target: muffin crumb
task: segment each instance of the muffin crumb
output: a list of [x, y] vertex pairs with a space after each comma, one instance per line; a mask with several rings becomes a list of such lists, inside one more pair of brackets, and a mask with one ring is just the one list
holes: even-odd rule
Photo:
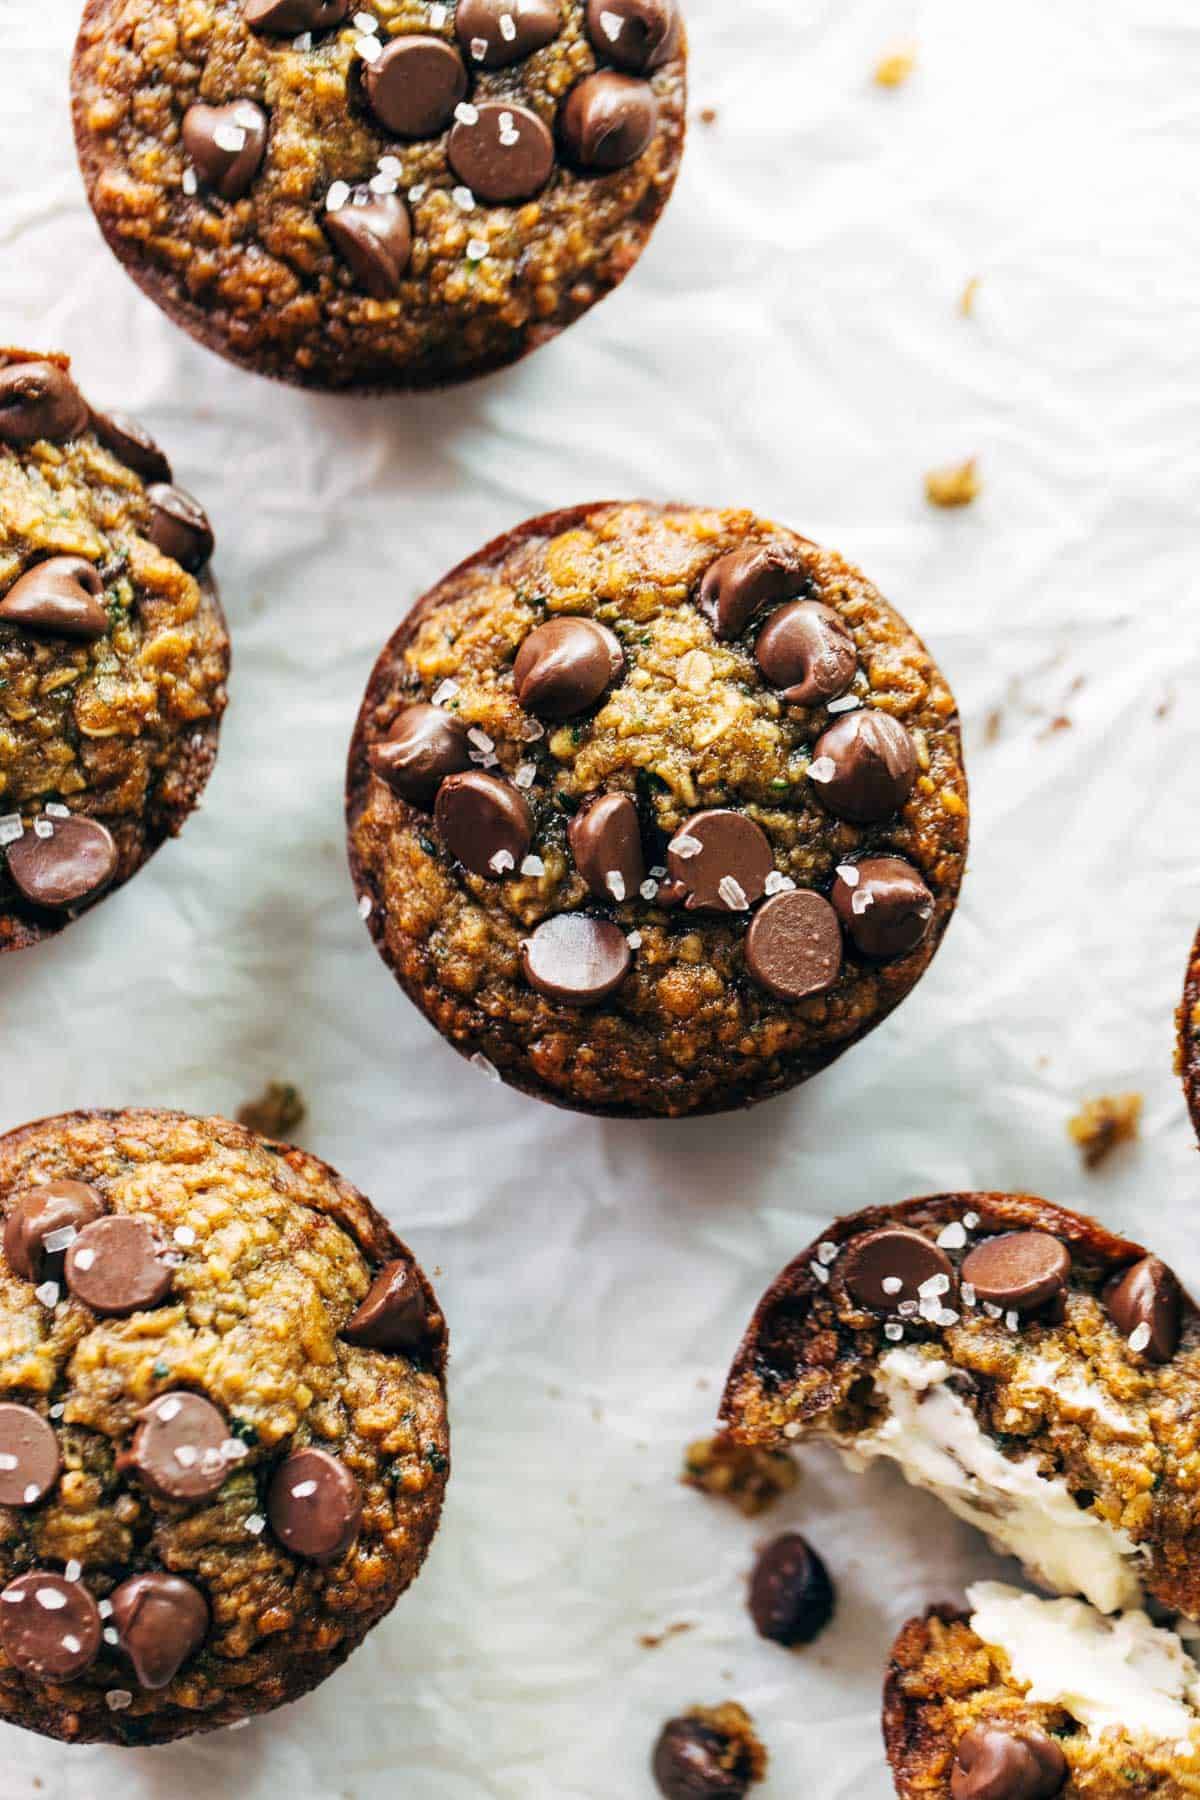
[[980, 277], [972, 277], [966, 283], [959, 298], [958, 309], [962, 317], [974, 317], [975, 307], [981, 285]]
[[798, 1484], [799, 1474], [794, 1460], [786, 1451], [770, 1451], [738, 1445], [724, 1432], [711, 1438], [696, 1440], [687, 1450], [681, 1482], [713, 1497], [728, 1501], [747, 1518], [758, 1517]]
[[915, 70], [916, 62], [916, 51], [913, 45], [894, 48], [877, 63], [874, 72], [874, 80], [877, 85], [887, 88], [897, 88], [907, 83]]
[[307, 1106], [298, 1088], [291, 1083], [271, 1081], [257, 1099], [242, 1104], [236, 1115], [237, 1122], [260, 1135], [276, 1140], [289, 1140], [307, 1116]]
[[1079, 1112], [1068, 1121], [1068, 1133], [1078, 1147], [1085, 1167], [1090, 1170], [1100, 1167], [1119, 1145], [1137, 1140], [1143, 1107], [1143, 1095], [1135, 1092], [1116, 1096], [1104, 1095], [1086, 1101]]
[[940, 508], [955, 508], [970, 505], [978, 496], [982, 487], [975, 458], [970, 458], [960, 464], [945, 466], [928, 472], [925, 478], [925, 493], [929, 503]]

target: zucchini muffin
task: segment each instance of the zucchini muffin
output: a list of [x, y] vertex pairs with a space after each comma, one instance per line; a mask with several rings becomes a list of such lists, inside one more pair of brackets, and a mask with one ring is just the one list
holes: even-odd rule
[[310, 387], [342, 389], [420, 388], [461, 381], [512, 362], [565, 328], [620, 282], [637, 261], [674, 186], [686, 130], [685, 36], [676, 0], [134, 0], [87, 0], [73, 65], [76, 143], [90, 201], [108, 245], [145, 292], [197, 339], [248, 368]]
[[214, 537], [202, 507], [173, 481], [167, 458], [142, 428], [122, 413], [93, 411], [78, 392], [66, 356], [0, 349], [0, 952], [24, 948], [62, 929], [77, 913], [132, 876], [167, 837], [178, 832], [201, 794], [213, 766], [229, 668], [229, 643], [215, 588], [207, 570]]
[[897, 1006], [928, 966], [956, 904], [968, 838], [966, 787], [954, 697], [921, 642], [870, 583], [836, 554], [747, 511], [612, 503], [579, 507], [526, 522], [452, 571], [406, 617], [375, 665], [353, 737], [347, 774], [350, 859], [361, 910], [380, 951], [409, 995], [454, 1046], [489, 1072], [541, 1098], [596, 1113], [674, 1116], [741, 1105], [784, 1090], [826, 1066]]
[[444, 1320], [423, 1272], [368, 1201], [319, 1160], [223, 1120], [144, 1110], [75, 1113], [29, 1125], [0, 1138], [0, 1199], [4, 1213], [0, 1314], [0, 1717], [56, 1738], [142, 1745], [237, 1722], [302, 1695], [335, 1671], [417, 1575], [437, 1526], [448, 1472]]

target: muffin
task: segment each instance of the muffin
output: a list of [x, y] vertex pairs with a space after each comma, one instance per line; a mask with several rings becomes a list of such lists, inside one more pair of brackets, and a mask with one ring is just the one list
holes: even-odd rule
[[685, 37], [675, 0], [88, 0], [73, 62], [76, 146], [90, 201], [108, 245], [146, 293], [197, 339], [249, 369], [312, 387], [339, 389], [421, 388], [456, 382], [509, 364], [554, 335], [616, 286], [636, 263], [674, 184], [685, 136]]
[[198, 801], [214, 762], [229, 663], [229, 641], [208, 566], [214, 539], [205, 512], [189, 493], [174, 485], [167, 458], [142, 428], [121, 412], [93, 412], [75, 386], [66, 356], [0, 349], [0, 952], [24, 948], [62, 929], [82, 910], [131, 877], [167, 837], [177, 833]]
[[532, 519], [461, 564], [416, 605], [383, 651], [370, 680], [349, 752], [349, 853], [363, 917], [397, 980], [448, 1040], [487, 1071], [541, 1098], [599, 1114], [672, 1116], [735, 1107], [784, 1090], [824, 1067], [898, 1005], [929, 964], [955, 906], [967, 844], [966, 786], [954, 697], [920, 641], [867, 580], [837, 555], [746, 511], [609, 502]]
[[722, 1404], [722, 1421], [740, 1444], [779, 1448], [812, 1438], [835, 1445], [853, 1470], [879, 1457], [896, 1463], [910, 1483], [933, 1493], [1051, 1591], [1083, 1597], [1104, 1613], [1141, 1606], [1145, 1595], [1172, 1612], [1200, 1619], [1200, 1454], [1195, 1423], [1200, 1407], [1200, 1314], [1167, 1264], [1092, 1220], [1024, 1194], [964, 1193], [872, 1208], [837, 1221], [781, 1274], [761, 1301], [733, 1364]]
[[1177, 1015], [1178, 1039], [1178, 1060], [1189, 1110], [1196, 1132], [1200, 1137], [1200, 935], [1198, 935], [1190, 954], [1182, 1000]]
[[444, 1321], [428, 1281], [369, 1201], [317, 1159], [222, 1120], [136, 1110], [74, 1113], [25, 1126], [0, 1138], [3, 1255], [0, 1259], [0, 1717], [64, 1740], [147, 1745], [238, 1722], [300, 1696], [334, 1672], [416, 1576], [437, 1527], [448, 1470]]

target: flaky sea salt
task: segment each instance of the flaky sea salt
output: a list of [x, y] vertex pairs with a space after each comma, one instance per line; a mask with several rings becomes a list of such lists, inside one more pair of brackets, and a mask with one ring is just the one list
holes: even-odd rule
[[897, 1295], [902, 1291], [903, 1283], [900, 1278], [894, 1276], [884, 1277], [881, 1283], [881, 1288], [884, 1294], [890, 1297]]
[[967, 1240], [965, 1228], [960, 1222], [955, 1221], [946, 1225], [936, 1239], [937, 1244], [943, 1249], [959, 1249], [964, 1247]]
[[686, 831], [680, 833], [670, 842], [669, 849], [672, 853], [686, 860], [690, 859], [701, 853], [703, 846], [700, 840]]
[[325, 204], [327, 211], [337, 211], [344, 207], [349, 200], [351, 191], [349, 185], [344, 181], [339, 180], [332, 183], [326, 194]]
[[105, 1698], [109, 1709], [115, 1712], [128, 1708], [132, 1703], [133, 1695], [129, 1690], [121, 1689], [113, 1689], [107, 1691]]
[[520, 869], [521, 874], [530, 877], [542, 877], [545, 873], [545, 864], [542, 858], [534, 853], [530, 853], [523, 859]]
[[808, 773], [810, 779], [819, 783], [826, 783], [833, 779], [836, 773], [836, 766], [832, 758], [828, 756], [822, 756], [814, 759], [809, 766]]
[[903, 1339], [904, 1329], [903, 1325], [897, 1322], [888, 1322], [884, 1327], [884, 1334], [891, 1342], [898, 1342]]
[[609, 870], [605, 878], [605, 886], [616, 902], [621, 903], [626, 897], [626, 887], [624, 877], [619, 871]]
[[182, 1409], [182, 1403], [178, 1398], [168, 1397], [161, 1400], [156, 1409], [156, 1416], [161, 1422], [168, 1423], [176, 1417]]
[[826, 1285], [829, 1280], [829, 1274], [827, 1269], [821, 1264], [814, 1260], [809, 1264], [810, 1270], [813, 1275], [821, 1285]]
[[458, 123], [467, 126], [472, 126], [478, 123], [479, 115], [477, 108], [469, 102], [461, 101], [454, 107], [454, 117]]
[[14, 813], [0, 816], [0, 846], [4, 846], [17, 841], [24, 835], [24, 827], [20, 815]]
[[502, 874], [512, 870], [515, 866], [515, 859], [511, 851], [504, 849], [499, 849], [489, 859], [489, 867], [497, 874]]
[[358, 914], [361, 919], [365, 921], [371, 914], [373, 907], [373, 902], [371, 896], [365, 894], [359, 897], [357, 908]]
[[824, 1241], [819, 1244], [817, 1250], [817, 1259], [825, 1266], [831, 1265], [837, 1258], [839, 1251], [838, 1245], [830, 1241]]
[[950, 1278], [943, 1273], [939, 1273], [930, 1277], [918, 1286], [918, 1296], [923, 1299], [938, 1298], [949, 1291], [951, 1284]]
[[252, 1513], [246, 1520], [245, 1527], [247, 1532], [255, 1536], [260, 1536], [264, 1531], [266, 1524], [266, 1520], [260, 1513]]
[[777, 870], [772, 870], [768, 875], [764, 883], [764, 893], [769, 896], [795, 889], [795, 881], [790, 877]]
[[470, 1063], [491, 1081], [499, 1083], [501, 1079], [499, 1072], [491, 1061], [481, 1052], [475, 1052], [470, 1058]]
[[1128, 1340], [1131, 1351], [1139, 1354], [1145, 1350], [1150, 1343], [1152, 1334], [1151, 1325], [1143, 1320], [1130, 1335]]
[[537, 766], [531, 762], [526, 762], [519, 765], [514, 774], [514, 784], [520, 789], [526, 790], [532, 787], [536, 778]]
[[362, 36], [355, 41], [355, 48], [362, 60], [370, 65], [379, 61], [383, 55], [383, 47], [377, 37], [371, 36]]
[[35, 1296], [41, 1304], [49, 1309], [54, 1308], [58, 1303], [61, 1291], [58, 1283], [53, 1281], [46, 1281], [35, 1288]]
[[749, 904], [748, 896], [740, 883], [734, 877], [726, 875], [718, 885], [718, 895], [729, 910], [737, 911], [748, 910]]
[[446, 678], [439, 685], [432, 695], [432, 705], [440, 708], [445, 706], [459, 693], [459, 684], [451, 678]]
[[317, 1492], [317, 1482], [313, 1480], [306, 1480], [294, 1485], [291, 1489], [292, 1498], [303, 1499], [311, 1496]]
[[56, 1253], [66, 1250], [74, 1241], [78, 1234], [77, 1228], [72, 1225], [66, 1225], [47, 1234], [43, 1240], [43, 1247], [47, 1252]]

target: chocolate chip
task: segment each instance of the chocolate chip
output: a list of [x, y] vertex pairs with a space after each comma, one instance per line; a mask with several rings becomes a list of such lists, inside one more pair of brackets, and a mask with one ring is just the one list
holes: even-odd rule
[[393, 194], [371, 195], [369, 189], [357, 189], [346, 204], [325, 214], [324, 230], [341, 258], [370, 297], [382, 300], [397, 297], [410, 258], [412, 238], [411, 220], [406, 205]]
[[218, 1408], [200, 1395], [180, 1390], [163, 1394], [141, 1412], [130, 1446], [120, 1459], [121, 1468], [132, 1473], [146, 1490], [163, 1500], [194, 1502], [209, 1498], [221, 1488], [229, 1471], [222, 1447], [231, 1440], [228, 1424]]
[[743, 814], [727, 809], [709, 809], [690, 816], [667, 846], [667, 862], [670, 878], [687, 889], [686, 905], [689, 910], [744, 911], [761, 899], [775, 863], [770, 843], [759, 826]]
[[748, 544], [717, 559], [704, 574], [698, 597], [698, 606], [711, 623], [718, 639], [733, 642], [765, 607], [799, 596], [808, 584], [808, 573], [797, 549], [775, 545]]
[[160, 551], [177, 562], [188, 572], [196, 572], [210, 559], [214, 548], [214, 535], [206, 513], [193, 496], [177, 486], [153, 483], [146, 491], [152, 510], [149, 538]]
[[112, 880], [117, 870], [118, 852], [111, 834], [102, 823], [81, 816], [38, 820], [43, 829], [50, 827], [49, 835], [41, 836], [35, 826], [7, 848], [8, 873], [18, 890], [30, 904], [52, 911], [66, 910], [98, 895]]
[[62, 443], [86, 429], [90, 410], [69, 375], [56, 364], [49, 361], [28, 361], [0, 367], [0, 442], [19, 447], [40, 440]]
[[1029, 1313], [1051, 1301], [1064, 1290], [1071, 1274], [1071, 1254], [1064, 1244], [1046, 1232], [1032, 1230], [1003, 1233], [976, 1246], [962, 1262], [962, 1281], [975, 1289], [977, 1300], [1020, 1313]]
[[168, 1685], [185, 1662], [203, 1643], [209, 1627], [209, 1606], [203, 1594], [190, 1582], [163, 1571], [137, 1575], [121, 1583], [111, 1595], [113, 1623], [121, 1648], [131, 1661], [140, 1688], [155, 1691]]
[[[96, 1189], [74, 1180], [58, 1179], [21, 1192], [16, 1197], [8, 1213], [4, 1229], [4, 1253], [13, 1272], [26, 1281], [40, 1283], [52, 1272], [61, 1270], [63, 1258], [73, 1236], [105, 1212], [104, 1202]], [[46, 1238], [54, 1238], [53, 1246], [47, 1245]]]
[[405, 707], [393, 724], [386, 738], [372, 747], [369, 757], [371, 767], [397, 795], [423, 810], [431, 811], [441, 782], [449, 775], [470, 770], [470, 744], [465, 726], [451, 714], [424, 701]]
[[268, 1499], [268, 1513], [275, 1534], [294, 1555], [322, 1564], [338, 1560], [352, 1546], [358, 1534], [364, 1499], [358, 1482], [344, 1464], [323, 1449], [309, 1447], [292, 1452], [279, 1467], [272, 1482]]
[[0, 624], [16, 625], [27, 630], [86, 641], [96, 641], [109, 631], [109, 616], [100, 598], [105, 591], [102, 577], [92, 564], [77, 556], [57, 556], [35, 565], [18, 578], [0, 603]]
[[609, 793], [600, 796], [572, 819], [568, 828], [569, 843], [578, 871], [594, 896], [609, 903], [634, 898], [646, 876], [637, 809], [633, 800], [627, 794]]
[[531, 197], [544, 187], [554, 167], [554, 146], [551, 132], [536, 113], [511, 101], [488, 101], [460, 110], [459, 120], [450, 132], [447, 147], [448, 160], [456, 176], [480, 200], [490, 203], [506, 203]]
[[351, 11], [356, 0], [243, 0], [243, 18], [250, 28], [258, 32], [285, 36], [328, 29], [339, 24]]
[[662, 65], [678, 53], [680, 41], [680, 15], [675, 0], [588, 0], [587, 27], [592, 44], [600, 54], [633, 73], [645, 73]]
[[57, 1574], [35, 1569], [8, 1583], [0, 1593], [0, 1643], [12, 1664], [21, 1672], [41, 1680], [62, 1681], [73, 1679], [83, 1673], [97, 1657], [101, 1642], [101, 1621], [97, 1604], [81, 1581], [70, 1582]]
[[100, 442], [121, 462], [146, 482], [170, 482], [172, 472], [167, 458], [147, 431], [134, 419], [119, 410], [104, 414], [92, 412], [91, 425]]
[[1177, 1350], [1180, 1336], [1183, 1298], [1179, 1281], [1170, 1268], [1157, 1257], [1148, 1256], [1130, 1267], [1106, 1286], [1104, 1298], [1109, 1315], [1120, 1332], [1128, 1338], [1139, 1332], [1139, 1337], [1149, 1336], [1141, 1350], [1148, 1362], [1159, 1364], [1169, 1363]]
[[573, 717], [593, 706], [624, 670], [624, 655], [618, 640], [609, 629], [591, 620], [577, 617], [559, 617], [538, 626], [525, 638], [514, 661], [513, 676], [517, 698], [522, 707], [543, 719], [555, 721]]
[[808, 773], [825, 808], [835, 816], [856, 823], [877, 823], [889, 817], [903, 805], [914, 785], [917, 765], [915, 749], [908, 730], [890, 714], [864, 709], [842, 716], [818, 738]]
[[57, 1438], [53, 1429], [42, 1416], [27, 1406], [5, 1402], [0, 1404], [0, 1505], [22, 1508], [38, 1504], [52, 1488], [60, 1473], [61, 1461]]
[[892, 1224], [878, 1229], [850, 1242], [842, 1267], [845, 1286], [855, 1300], [874, 1311], [893, 1314], [902, 1302], [919, 1303], [924, 1297], [920, 1291], [924, 1284], [941, 1276], [948, 1282], [941, 1297], [948, 1308], [954, 1292], [954, 1273], [952, 1264], [940, 1247], [922, 1233], [907, 1227]]
[[777, 998], [792, 1002], [828, 990], [837, 980], [843, 961], [841, 929], [832, 907], [824, 898], [808, 889], [782, 892], [768, 900], [751, 922], [745, 941], [746, 966], [755, 982]]
[[857, 651], [852, 637], [834, 610], [818, 602], [801, 600], [785, 605], [775, 612], [760, 631], [755, 646], [755, 658], [765, 679], [791, 704], [810, 706], [824, 703], [843, 695], [852, 685], [858, 668]]
[[66, 1283], [76, 1298], [103, 1316], [122, 1317], [159, 1304], [170, 1290], [173, 1272], [166, 1247], [148, 1220], [123, 1214], [106, 1216], [84, 1227], [68, 1249], [65, 1264]]
[[586, 77], [572, 89], [559, 113], [559, 134], [567, 157], [581, 170], [607, 173], [627, 166], [640, 157], [652, 140], [658, 122], [658, 102], [651, 86], [641, 79], [605, 70]]
[[428, 1331], [427, 1303], [420, 1279], [412, 1263], [405, 1259], [397, 1259], [385, 1265], [375, 1277], [365, 1298], [344, 1327], [341, 1335], [352, 1344], [385, 1351], [416, 1350], [424, 1344]]
[[631, 968], [632, 954], [624, 934], [616, 925], [574, 912], [555, 916], [540, 924], [522, 946], [522, 963], [526, 979], [539, 992], [573, 1006], [588, 1007], [599, 1004], [619, 987]]
[[467, 92], [468, 80], [463, 58], [455, 47], [439, 37], [428, 35], [408, 35], [393, 39], [375, 60], [364, 65], [363, 80], [366, 99], [373, 114], [391, 133], [410, 139], [430, 138], [442, 132], [454, 116], [455, 108]]
[[834, 1611], [834, 1589], [822, 1559], [799, 1533], [788, 1532], [772, 1541], [760, 1551], [751, 1577], [748, 1600], [749, 1609], [759, 1636], [788, 1647], [809, 1643], [826, 1627]]
[[253, 101], [243, 99], [217, 106], [197, 102], [187, 109], [183, 119], [182, 134], [184, 147], [200, 179], [226, 201], [236, 201], [248, 191], [262, 163], [266, 148], [268, 121], [266, 113]]
[[831, 894], [832, 905], [852, 942], [863, 955], [885, 960], [908, 954], [924, 941], [933, 920], [934, 898], [915, 868], [900, 857], [880, 856], [839, 867]]
[[1033, 1725], [1013, 1728], [985, 1725], [973, 1728], [960, 1740], [950, 1785], [953, 1800], [1050, 1800], [1061, 1792], [1068, 1778], [1069, 1768], [1061, 1748]]
[[522, 0], [519, 6], [512, 0], [460, 0], [454, 17], [458, 41], [472, 62], [489, 69], [505, 66], [530, 55], [552, 41], [563, 28], [559, 0]]
[[750, 1781], [736, 1769], [728, 1766], [728, 1740], [698, 1720], [685, 1716], [669, 1720], [663, 1729], [653, 1753], [652, 1772], [661, 1794], [668, 1800], [744, 1800]]
[[519, 867], [529, 849], [534, 825], [529, 807], [519, 790], [483, 771], [472, 771], [447, 777], [439, 788], [435, 808], [435, 822], [449, 853], [474, 874], [493, 880]]

